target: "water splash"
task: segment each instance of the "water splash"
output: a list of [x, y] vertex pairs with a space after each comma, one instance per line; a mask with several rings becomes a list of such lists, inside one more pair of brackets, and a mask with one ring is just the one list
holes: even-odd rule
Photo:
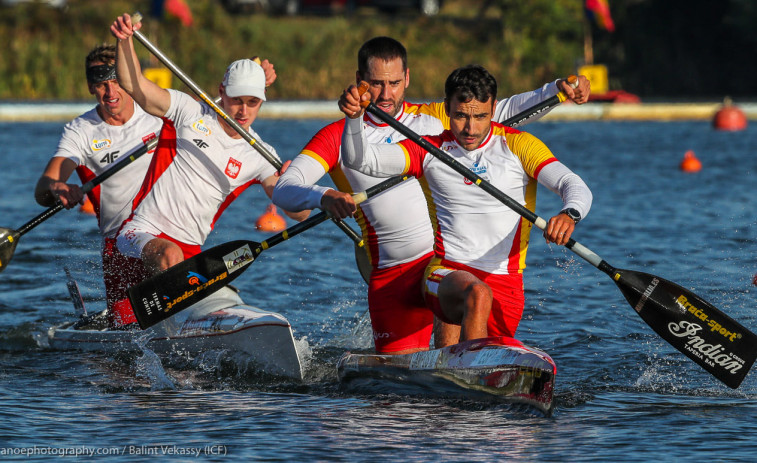
[[133, 341], [142, 351], [142, 355], [136, 359], [136, 375], [147, 380], [151, 386], [151, 390], [175, 390], [176, 386], [171, 378], [166, 372], [158, 355], [146, 346], [152, 335], [146, 332], [142, 335], [135, 337]]

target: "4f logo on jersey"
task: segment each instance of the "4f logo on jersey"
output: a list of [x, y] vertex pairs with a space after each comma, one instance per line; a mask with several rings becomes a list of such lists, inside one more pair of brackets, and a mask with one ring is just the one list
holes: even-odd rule
[[192, 129], [198, 133], [199, 133], [203, 135], [208, 136], [211, 134], [211, 130], [205, 125], [204, 120], [201, 119], [192, 124]]
[[192, 140], [199, 148], [203, 149], [208, 147], [209, 146], [207, 143], [200, 139], [194, 139]]
[[111, 147], [112, 142], [110, 139], [98, 140], [97, 141], [96, 139], [92, 141], [92, 149], [95, 151], [99, 151], [103, 149], [106, 149]]
[[99, 163], [107, 165], [114, 162], [118, 159], [120, 151], [118, 149], [117, 151], [109, 152], [105, 154], [104, 155], [100, 160]]
[[233, 158], [229, 158], [229, 160], [225, 170], [226, 175], [232, 179], [236, 179], [241, 169], [242, 163], [238, 161]]

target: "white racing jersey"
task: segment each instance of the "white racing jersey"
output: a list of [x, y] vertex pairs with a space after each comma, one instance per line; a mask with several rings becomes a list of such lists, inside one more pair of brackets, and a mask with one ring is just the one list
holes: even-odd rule
[[[357, 217], [372, 265], [377, 268], [385, 268], [412, 261], [432, 251], [434, 234], [423, 190], [415, 179], [410, 179], [360, 204]], [[328, 172], [338, 190], [350, 193], [362, 191], [382, 181], [345, 166], [342, 160], [341, 148], [344, 119], [333, 123], [320, 130], [303, 149], [279, 180], [274, 191], [273, 202], [287, 211], [320, 208], [321, 195], [330, 188], [314, 184]], [[401, 110], [396, 116], [397, 120], [421, 135], [438, 135], [449, 125], [449, 118], [442, 103], [414, 104], [405, 101]], [[535, 91], [523, 93], [499, 102], [495, 109], [497, 117], [501, 119], [508, 118], [558, 93], [556, 83], [550, 83]], [[364, 120], [365, 133], [369, 143], [379, 144], [396, 143], [406, 138], [385, 123], [376, 120], [367, 113]]]
[[[135, 201], [134, 220], [145, 224], [181, 242], [192, 245], [202, 245], [219, 217], [231, 202], [252, 184], [258, 183], [275, 174], [276, 169], [250, 146], [244, 138], [231, 138], [223, 129], [214, 110], [179, 91], [169, 90], [171, 97], [171, 104], [164, 118], [165, 122], [153, 163]], [[269, 145], [263, 144], [274, 156], [276, 151]], [[250, 130], [254, 137], [259, 138], [255, 132]]]
[[[429, 201], [428, 208], [435, 233], [434, 251], [437, 257], [495, 274], [508, 274], [521, 273], [525, 267], [525, 261], [532, 224], [507, 206], [410, 140], [393, 145], [366, 145], [360, 121], [351, 121], [344, 133], [344, 162], [368, 174], [384, 177], [405, 173], [416, 176]], [[437, 136], [425, 137], [429, 142], [447, 153], [464, 166], [531, 211], [535, 210], [537, 179], [546, 186], [561, 195], [565, 208], [576, 208], [584, 218], [591, 207], [591, 193], [582, 180], [559, 162], [543, 143], [530, 134], [492, 123], [489, 135], [477, 149], [468, 151], [460, 146], [449, 129]]]
[[[125, 124], [118, 126], [109, 124], [102, 120], [95, 108], [78, 117], [66, 124], [54, 157], [63, 157], [71, 160], [78, 165], [76, 171], [83, 184], [108, 170], [124, 156], [132, 153], [159, 134], [162, 124], [162, 120], [145, 112], [135, 102], [133, 115]], [[132, 210], [132, 201], [139, 190], [149, 165], [153, 150], [137, 159], [94, 189], [90, 194], [97, 217], [101, 233], [105, 237], [113, 238], [124, 220], [128, 218]]]

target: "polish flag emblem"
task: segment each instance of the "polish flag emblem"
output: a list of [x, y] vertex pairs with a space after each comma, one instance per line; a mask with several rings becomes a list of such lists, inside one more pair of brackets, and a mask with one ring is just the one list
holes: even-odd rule
[[225, 174], [232, 179], [236, 179], [241, 169], [242, 164], [238, 161], [233, 158], [230, 158], [226, 167]]

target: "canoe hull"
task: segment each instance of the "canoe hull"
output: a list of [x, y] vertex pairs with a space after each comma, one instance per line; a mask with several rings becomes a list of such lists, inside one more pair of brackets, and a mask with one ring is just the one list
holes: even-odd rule
[[428, 396], [491, 400], [517, 404], [524, 404], [548, 415], [552, 412], [556, 367], [554, 362], [546, 353], [523, 344], [513, 338], [501, 337], [492, 337], [465, 342], [444, 348], [404, 355], [344, 354], [337, 364], [337, 370], [340, 381], [346, 388], [370, 390], [387, 387], [387, 391]]
[[195, 356], [211, 350], [224, 350], [244, 361], [265, 373], [302, 380], [303, 373], [300, 360], [289, 322], [280, 314], [265, 311], [245, 304], [234, 290], [225, 288], [180, 313], [146, 330], [124, 331], [101, 329], [90, 329], [89, 325], [77, 330], [73, 322], [51, 327], [48, 331], [49, 347], [56, 350], [73, 350], [103, 352], [140, 352], [144, 347], [161, 356], [182, 355]]

